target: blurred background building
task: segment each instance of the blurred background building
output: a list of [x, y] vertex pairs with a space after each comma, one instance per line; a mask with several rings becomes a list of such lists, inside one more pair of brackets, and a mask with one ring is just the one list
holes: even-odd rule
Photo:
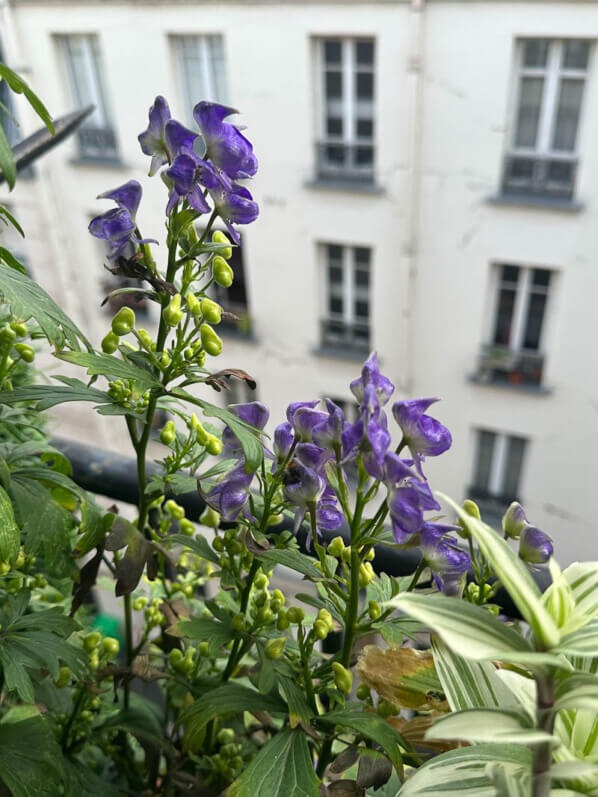
[[[110, 206], [95, 196], [134, 177], [145, 186], [138, 222], [145, 237], [162, 236], [166, 193], [158, 177], [147, 178], [148, 161], [136, 143], [155, 95], [164, 94], [177, 118], [192, 125], [191, 107], [202, 98], [238, 107], [261, 164], [250, 188], [261, 207], [260, 220], [242, 231], [243, 245], [233, 258], [237, 281], [221, 301], [242, 319], [221, 331], [226, 347], [214, 367], [242, 367], [258, 379], [258, 397], [269, 404], [274, 426], [289, 401], [328, 395], [352, 413], [353, 401], [348, 386], [370, 350], [377, 350], [383, 370], [395, 383], [400, 397], [437, 396], [443, 400], [431, 410], [454, 433], [453, 449], [426, 467], [433, 486], [459, 499], [474, 496], [492, 520], [516, 497], [525, 505], [530, 520], [554, 536], [561, 561], [597, 556], [598, 376], [594, 330], [598, 284], [598, 62], [598, 3], [590, 2], [387, 0], [363, 2], [100, 2], [77, 0], [0, 0], [0, 57], [27, 78], [55, 116], [92, 103], [96, 108], [75, 137], [41, 160], [6, 199], [28, 233], [25, 241], [4, 238], [37, 278], [98, 345], [115, 308], [99, 306], [114, 279], [103, 267], [106, 250], [86, 232], [90, 219]], [[125, 437], [85, 406], [68, 405], [58, 412], [61, 433], [123, 451]], [[14, 137], [31, 132], [40, 124], [17, 103]], [[136, 308], [148, 329], [157, 323], [155, 307]], [[239, 385], [221, 403], [254, 398]]]

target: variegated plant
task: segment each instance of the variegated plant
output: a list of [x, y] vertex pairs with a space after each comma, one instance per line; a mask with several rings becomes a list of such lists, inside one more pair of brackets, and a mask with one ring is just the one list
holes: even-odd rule
[[575, 563], [562, 572], [553, 558], [549, 563], [552, 579], [551, 587], [542, 595], [522, 561], [492, 529], [442, 496], [454, 508], [466, 530], [507, 590], [527, 624], [524, 632], [498, 619], [485, 608], [441, 595], [399, 594], [390, 603], [433, 630], [432, 647], [436, 671], [452, 712], [440, 716], [426, 734], [426, 739], [463, 740], [471, 745], [440, 754], [414, 773], [399, 790], [400, 797], [444, 795], [457, 791], [460, 795], [522, 797], [586, 794], [598, 796], [598, 562]]

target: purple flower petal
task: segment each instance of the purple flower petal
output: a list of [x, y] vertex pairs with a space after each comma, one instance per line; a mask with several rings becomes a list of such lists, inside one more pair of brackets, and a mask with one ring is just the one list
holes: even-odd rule
[[168, 157], [165, 139], [165, 126], [167, 122], [171, 117], [169, 106], [164, 97], [158, 95], [149, 111], [149, 124], [147, 129], [137, 137], [144, 154], [153, 156], [149, 172], [150, 176], [156, 173], [159, 168], [168, 161]]
[[232, 179], [237, 179], [254, 175], [257, 171], [258, 164], [251, 144], [235, 126], [224, 121], [225, 117], [238, 112], [234, 109], [210, 102], [200, 102], [194, 109], [194, 115], [206, 144], [206, 155], [217, 167], [221, 169]]
[[543, 564], [547, 562], [554, 553], [554, 549], [552, 540], [547, 534], [536, 527], [532, 526], [527, 526], [522, 532], [520, 538], [519, 555], [521, 559], [530, 564]]
[[120, 208], [126, 210], [134, 221], [140, 202], [142, 194], [142, 188], [140, 184], [137, 180], [131, 180], [126, 183], [113, 190], [107, 191], [99, 195], [98, 198], [104, 198], [114, 200]]

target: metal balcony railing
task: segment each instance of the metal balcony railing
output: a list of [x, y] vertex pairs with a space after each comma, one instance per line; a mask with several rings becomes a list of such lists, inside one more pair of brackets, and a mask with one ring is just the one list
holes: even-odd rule
[[321, 343], [322, 347], [350, 349], [356, 352], [368, 353], [370, 344], [370, 331], [369, 324], [356, 322], [348, 323], [342, 320], [328, 319], [323, 319], [321, 322]]
[[542, 382], [544, 355], [536, 351], [524, 350], [514, 350], [504, 346], [485, 344], [481, 350], [478, 363], [477, 379], [485, 383], [494, 384], [508, 383], [515, 385], [526, 385], [539, 386]]
[[372, 182], [374, 178], [374, 144], [369, 142], [350, 144], [332, 141], [316, 142], [316, 154], [317, 174], [319, 178], [355, 181]]
[[112, 129], [87, 126], [83, 126], [78, 131], [80, 158], [88, 160], [117, 160], [119, 155], [115, 133]]
[[532, 155], [520, 155], [510, 154], [505, 159], [502, 187], [502, 193], [506, 195], [519, 196], [529, 196], [567, 200], [572, 199], [574, 193], [577, 168], [578, 164], [577, 159], [569, 156], [557, 156], [543, 157]]

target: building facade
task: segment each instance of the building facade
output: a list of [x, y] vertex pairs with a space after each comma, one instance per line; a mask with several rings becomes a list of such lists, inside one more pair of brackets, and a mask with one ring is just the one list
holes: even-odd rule
[[[595, 532], [598, 424], [598, 377], [593, 339], [594, 297], [598, 291], [596, 215], [598, 196], [598, 3], [440, 0], [318, 3], [109, 2], [0, 0], [0, 43], [5, 61], [28, 79], [56, 117], [88, 103], [96, 107], [77, 136], [44, 158], [7, 199], [28, 233], [26, 242], [8, 242], [25, 256], [32, 273], [98, 344], [111, 317], [98, 306], [110, 283], [101, 244], [86, 232], [89, 220], [108, 205], [95, 197], [135, 176], [145, 187], [138, 222], [145, 237], [161, 237], [166, 193], [158, 178], [146, 178], [148, 163], [136, 143], [155, 95], [164, 94], [177, 118], [191, 124], [191, 105], [203, 97], [238, 107], [261, 164], [251, 189], [261, 208], [259, 221], [242, 231], [243, 247], [235, 256], [236, 286], [223, 300], [242, 320], [224, 332], [225, 348], [217, 367], [241, 367], [253, 374], [277, 424], [289, 401], [328, 395], [352, 410], [349, 383], [372, 348], [402, 397], [439, 396], [434, 413], [452, 429], [454, 448], [426, 468], [434, 487], [459, 499], [476, 496], [492, 519], [514, 498], [522, 500], [531, 521], [553, 535], [561, 561], [598, 554]], [[60, 429], [120, 449], [113, 426], [69, 406]], [[26, 134], [38, 126], [25, 107], [16, 105]], [[228, 400], [247, 400], [239, 387]], [[157, 321], [148, 307], [147, 327]]]

